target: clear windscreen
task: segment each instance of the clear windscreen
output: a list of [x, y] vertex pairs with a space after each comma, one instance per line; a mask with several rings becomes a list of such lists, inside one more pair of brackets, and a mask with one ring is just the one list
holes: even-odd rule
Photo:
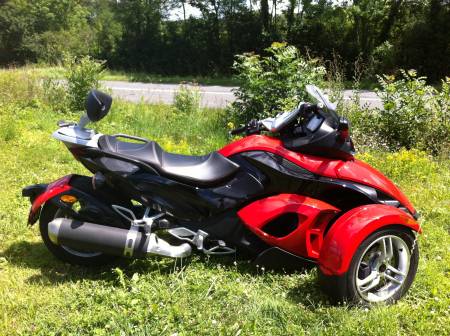
[[321, 89], [314, 85], [306, 85], [306, 90], [309, 96], [318, 103], [321, 103], [326, 109], [336, 120], [340, 120], [337, 114], [336, 113], [336, 104], [330, 102], [327, 97], [323, 92]]

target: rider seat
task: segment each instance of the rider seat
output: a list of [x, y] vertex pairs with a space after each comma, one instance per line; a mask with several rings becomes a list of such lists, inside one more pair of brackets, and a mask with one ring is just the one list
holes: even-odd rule
[[[158, 171], [160, 174], [185, 183], [204, 186], [217, 183], [229, 177], [237, 171], [239, 167], [238, 165], [217, 152], [213, 152], [202, 156], [190, 156], [165, 152], [156, 142], [144, 139], [120, 135], [121, 136], [102, 135], [97, 142], [101, 150], [138, 160], [149, 165]], [[136, 139], [142, 142], [131, 142], [117, 140], [121, 137]]]

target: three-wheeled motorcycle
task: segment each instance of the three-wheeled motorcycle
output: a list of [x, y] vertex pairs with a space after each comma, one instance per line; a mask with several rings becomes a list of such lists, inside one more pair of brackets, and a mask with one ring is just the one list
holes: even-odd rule
[[100, 121], [108, 112], [112, 103], [111, 97], [94, 89], [86, 99], [86, 112], [78, 123], [60, 122], [52, 137], [64, 143], [73, 156], [91, 172], [91, 176], [67, 175], [49, 184], [32, 185], [23, 189], [23, 195], [30, 198], [32, 204], [28, 220], [30, 225], [40, 219], [40, 234], [50, 252], [63, 261], [83, 265], [101, 265], [119, 257], [143, 257], [155, 254], [175, 258], [185, 258], [195, 252], [211, 255], [234, 255], [252, 260], [254, 264], [274, 269], [297, 269], [309, 264], [318, 265], [320, 283], [332, 298], [354, 302], [394, 302], [405, 294], [415, 277], [419, 255], [416, 234], [421, 231], [417, 221], [418, 214], [408, 199], [389, 179], [365, 163], [355, 159], [348, 121], [336, 114], [335, 107], [316, 86], [306, 86], [312, 102], [301, 102], [295, 109], [264, 120], [254, 120], [230, 133], [246, 135], [217, 151], [200, 156], [190, 156], [165, 152], [158, 143], [144, 138], [123, 134], [108, 135], [86, 128], [87, 123]]

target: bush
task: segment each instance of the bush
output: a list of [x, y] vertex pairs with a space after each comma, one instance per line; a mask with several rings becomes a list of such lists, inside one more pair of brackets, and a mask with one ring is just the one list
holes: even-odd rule
[[178, 90], [174, 96], [174, 105], [177, 110], [182, 113], [187, 115], [192, 114], [199, 110], [200, 104], [200, 98], [201, 98], [198, 86], [190, 87], [186, 85], [181, 84]]
[[96, 60], [88, 56], [86, 56], [79, 58], [71, 56], [66, 56], [64, 62], [65, 70], [65, 78], [67, 81], [67, 91], [68, 105], [72, 111], [79, 111], [84, 110], [84, 105], [86, 97], [89, 91], [94, 88], [99, 88], [99, 81], [104, 69], [105, 61]]
[[100, 85], [99, 81], [104, 71], [104, 61], [95, 60], [89, 56], [78, 57], [70, 56], [66, 54], [63, 65], [63, 77], [65, 81], [48, 77], [43, 80], [43, 84], [46, 94], [44, 101], [56, 111], [61, 112], [75, 112], [84, 110], [85, 100], [89, 91], [94, 88], [98, 89]]
[[368, 146], [374, 149], [383, 147], [389, 150], [397, 150], [401, 148], [424, 150], [432, 154], [448, 155], [448, 149], [450, 145], [450, 117], [449, 113], [450, 97], [450, 79], [442, 80], [442, 86], [440, 90], [426, 84], [425, 77], [418, 77], [415, 71], [411, 70], [407, 72], [402, 70], [400, 79], [385, 75], [379, 78], [379, 83], [381, 87], [377, 92], [383, 103], [383, 109], [370, 110], [366, 108], [360, 108], [356, 101], [346, 107], [346, 113], [351, 121], [355, 143], [364, 146]]
[[235, 92], [237, 100], [231, 104], [231, 111], [234, 121], [239, 123], [246, 122], [253, 118], [259, 119], [274, 115], [278, 112], [292, 109], [301, 100], [306, 98], [305, 84], [321, 84], [325, 74], [325, 67], [318, 65], [317, 60], [308, 59], [301, 56], [297, 48], [283, 43], [273, 43], [270, 48], [265, 49], [269, 56], [250, 54], [238, 55], [233, 67], [237, 74], [237, 79], [241, 82], [241, 86]]
[[401, 79], [395, 80], [395, 76], [388, 76], [378, 77], [382, 89], [378, 91], [378, 95], [382, 99], [384, 110], [378, 112], [377, 129], [381, 137], [387, 139], [392, 149], [396, 149], [400, 147], [422, 149], [436, 154], [442, 147], [449, 144], [450, 136], [450, 121], [449, 108], [450, 100], [449, 89], [450, 81], [448, 77], [442, 84], [442, 89], [438, 90], [426, 84], [426, 77], [418, 77], [414, 69], [407, 72], [401, 70]]

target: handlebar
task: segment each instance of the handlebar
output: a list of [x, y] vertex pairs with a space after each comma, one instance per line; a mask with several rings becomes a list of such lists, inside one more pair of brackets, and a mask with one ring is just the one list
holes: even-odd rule
[[266, 129], [271, 132], [278, 132], [286, 126], [291, 123], [295, 120], [300, 117], [302, 119], [304, 118], [309, 119], [313, 115], [318, 112], [318, 105], [301, 102], [294, 110], [280, 114], [274, 118], [269, 118], [259, 121], [255, 119], [251, 120], [248, 124], [234, 129], [230, 131], [230, 135], [237, 135], [245, 132], [247, 136], [248, 135], [260, 133], [260, 131]]
[[247, 125], [237, 128], [234, 129], [230, 131], [230, 134], [233, 135], [237, 135], [242, 133], [247, 129]]
[[247, 136], [248, 135], [255, 134], [260, 132], [260, 128], [261, 122], [255, 119], [252, 119], [247, 125], [234, 129], [231, 131], [230, 132], [231, 135], [237, 135], [245, 132]]

